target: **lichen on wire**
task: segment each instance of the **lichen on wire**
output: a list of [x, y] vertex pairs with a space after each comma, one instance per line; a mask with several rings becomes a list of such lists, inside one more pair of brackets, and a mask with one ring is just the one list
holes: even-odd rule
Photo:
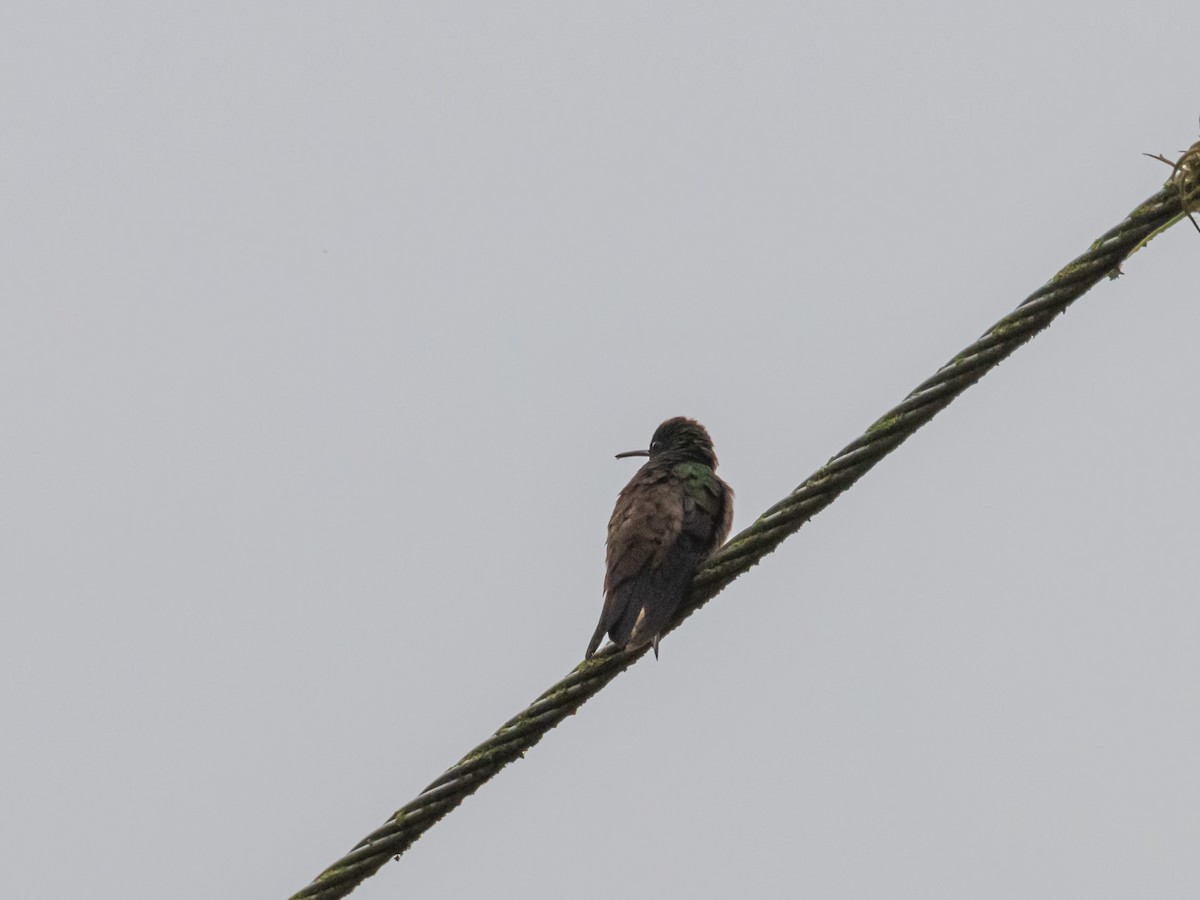
[[[1021, 304], [921, 384], [799, 486], [711, 556], [694, 579], [691, 592], [667, 631], [671, 630], [773, 550], [987, 372], [1051, 323], [1053, 319], [1103, 278], [1119, 275], [1121, 262], [1153, 236], [1181, 217], [1195, 199], [1200, 141], [1176, 167], [1169, 182]], [[296, 900], [331, 900], [345, 896], [388, 861], [406, 851], [416, 839], [503, 768], [536, 744], [546, 733], [646, 653], [646, 646], [629, 653], [610, 645], [565, 676], [442, 775], [291, 899]]]

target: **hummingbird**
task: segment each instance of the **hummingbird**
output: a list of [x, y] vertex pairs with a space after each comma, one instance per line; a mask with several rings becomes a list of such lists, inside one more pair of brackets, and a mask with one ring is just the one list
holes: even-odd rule
[[655, 430], [648, 449], [618, 453], [615, 458], [650, 457], [621, 491], [608, 525], [603, 611], [584, 658], [594, 654], [606, 632], [615, 644], [631, 650], [650, 643], [657, 659], [659, 635], [683, 600], [701, 563], [726, 540], [732, 522], [733, 490], [715, 473], [717, 458], [707, 429], [693, 419], [678, 416], [665, 421]]

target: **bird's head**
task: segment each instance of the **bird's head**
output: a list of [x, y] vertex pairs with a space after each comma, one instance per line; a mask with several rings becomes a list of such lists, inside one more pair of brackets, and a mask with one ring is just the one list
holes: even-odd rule
[[684, 417], [676, 417], [664, 421], [653, 434], [649, 448], [645, 450], [629, 451], [617, 454], [617, 458], [636, 456], [647, 456], [653, 459], [665, 454], [670, 456], [673, 460], [702, 462], [715, 470], [718, 463], [712, 441], [706, 429], [695, 420]]

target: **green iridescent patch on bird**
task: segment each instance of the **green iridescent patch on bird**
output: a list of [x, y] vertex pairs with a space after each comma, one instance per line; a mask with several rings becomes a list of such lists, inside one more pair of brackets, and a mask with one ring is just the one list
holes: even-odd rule
[[714, 489], [721, 483], [711, 467], [702, 463], [692, 462], [683, 462], [672, 467], [671, 471], [674, 476], [685, 482], [690, 486], [706, 489]]

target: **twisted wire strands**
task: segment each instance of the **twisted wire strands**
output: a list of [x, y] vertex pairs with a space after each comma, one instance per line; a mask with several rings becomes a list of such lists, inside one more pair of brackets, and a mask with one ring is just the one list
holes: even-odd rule
[[[1187, 194], [1175, 178], [1140, 206], [970, 346], [962, 351], [805, 481], [714, 554], [699, 571], [686, 600], [666, 634], [779, 545], [992, 368], [1050, 324], [1054, 318], [1105, 276], [1116, 278], [1121, 262], [1158, 232], [1183, 217], [1200, 192], [1189, 183]], [[610, 644], [558, 682], [453, 766], [291, 899], [296, 900], [331, 900], [345, 896], [392, 857], [402, 854], [417, 838], [503, 768], [536, 744], [545, 734], [646, 653], [646, 646], [628, 653]]]

